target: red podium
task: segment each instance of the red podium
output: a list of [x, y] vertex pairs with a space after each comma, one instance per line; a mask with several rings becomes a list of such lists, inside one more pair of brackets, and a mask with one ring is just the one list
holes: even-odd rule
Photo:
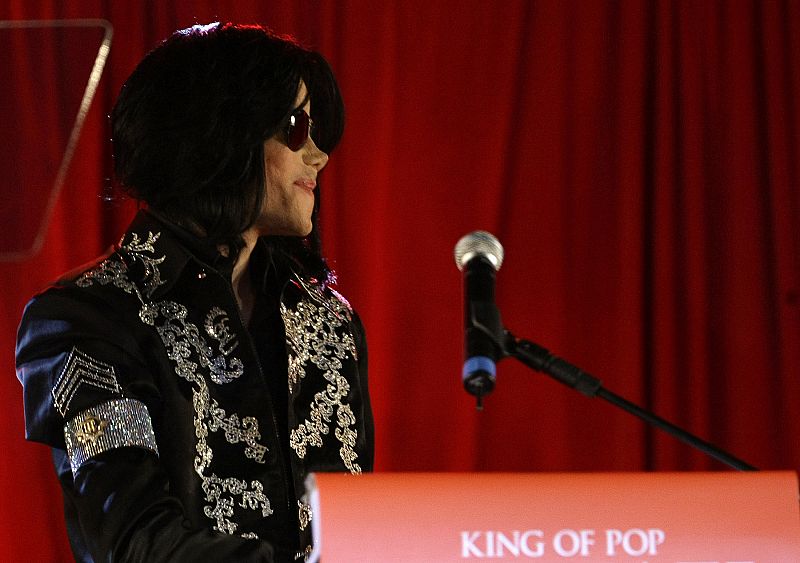
[[310, 561], [358, 563], [363, 562], [441, 562], [470, 560], [563, 562], [580, 562], [759, 563], [800, 563], [800, 510], [797, 475], [792, 472], [738, 473], [502, 474], [374, 474], [366, 475], [314, 474], [308, 480], [315, 548]]

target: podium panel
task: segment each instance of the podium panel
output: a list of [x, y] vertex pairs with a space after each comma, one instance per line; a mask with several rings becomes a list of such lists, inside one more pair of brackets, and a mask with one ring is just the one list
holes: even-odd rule
[[646, 563], [800, 563], [800, 510], [797, 475], [792, 472], [761, 472], [751, 473], [442, 474], [409, 473], [360, 475], [314, 474], [308, 480], [315, 548], [310, 560], [327, 563], [392, 562], [445, 562], [470, 560], [564, 562], [620, 561]]

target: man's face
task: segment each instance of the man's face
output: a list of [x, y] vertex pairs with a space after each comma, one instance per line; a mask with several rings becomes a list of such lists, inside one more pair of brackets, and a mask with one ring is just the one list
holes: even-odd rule
[[[260, 235], [306, 236], [311, 232], [312, 226], [311, 216], [313, 211], [317, 176], [327, 163], [329, 156], [318, 148], [310, 136], [304, 145], [294, 152], [287, 146], [284, 130], [264, 142], [264, 155], [266, 195], [261, 214], [256, 224]], [[307, 92], [306, 85], [302, 81], [295, 104], [295, 108], [306, 98]], [[302, 108], [310, 115], [311, 104], [309, 99]]]

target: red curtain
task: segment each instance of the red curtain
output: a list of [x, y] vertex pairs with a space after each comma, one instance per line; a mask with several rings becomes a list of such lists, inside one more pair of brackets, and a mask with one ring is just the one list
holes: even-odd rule
[[[324, 175], [322, 231], [343, 291], [364, 317], [370, 342], [370, 375], [377, 429], [377, 467], [383, 471], [613, 471], [721, 469], [719, 465], [601, 401], [588, 399], [509, 360], [500, 364], [497, 387], [480, 413], [461, 388], [462, 334], [461, 277], [452, 260], [453, 245], [464, 233], [481, 228], [495, 233], [506, 248], [506, 260], [498, 274], [498, 304], [508, 329], [543, 345], [601, 378], [606, 387], [764, 469], [800, 469], [800, 417], [793, 408], [800, 397], [800, 198], [800, 107], [800, 3], [788, 1], [502, 1], [306, 2], [249, 0], [76, 2], [7, 0], [0, 10], [0, 20], [104, 17], [115, 27], [111, 54], [65, 183], [45, 230], [45, 247], [33, 257], [1, 262], [3, 332], [0, 430], [7, 446], [0, 464], [5, 496], [0, 506], [0, 554], [4, 560], [68, 561], [59, 497], [46, 448], [24, 442], [20, 387], [13, 375], [13, 342], [21, 309], [32, 293], [62, 272], [92, 258], [119, 236], [134, 206], [104, 203], [111, 163], [106, 117], [120, 85], [143, 54], [174, 29], [217, 19], [265, 23], [323, 51], [338, 74], [349, 116], [345, 137]], [[2, 72], [4, 85], [38, 78], [44, 72], [70, 77], [71, 63], [41, 41], [19, 46]], [[42, 213], [28, 182], [46, 160], [33, 153], [12, 163], [17, 180], [2, 184], [2, 205], [15, 207], [23, 227]], [[64, 96], [53, 90], [34, 92], [18, 122], [63, 121]], [[38, 149], [56, 162], [60, 145], [45, 135]], [[5, 144], [41, 134], [23, 124]], [[2, 240], [15, 240], [12, 219], [1, 224]]]

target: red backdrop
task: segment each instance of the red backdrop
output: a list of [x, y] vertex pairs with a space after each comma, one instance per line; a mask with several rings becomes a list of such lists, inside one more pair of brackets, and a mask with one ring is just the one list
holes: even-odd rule
[[[377, 468], [383, 471], [582, 471], [719, 469], [718, 465], [598, 400], [591, 400], [509, 361], [500, 364], [497, 389], [479, 414], [461, 387], [461, 278], [451, 257], [454, 244], [464, 233], [481, 228], [495, 233], [506, 248], [506, 261], [498, 275], [498, 301], [506, 327], [545, 346], [601, 377], [607, 387], [764, 469], [800, 469], [800, 416], [794, 408], [800, 396], [800, 254], [800, 146], [800, 2], [752, 1], [689, 2], [505, 1], [314, 2], [239, 0], [153, 2], [6, 0], [0, 8], [0, 20], [103, 17], [115, 27], [110, 56], [68, 175], [44, 230], [44, 248], [31, 257], [7, 257], [0, 265], [2, 319], [0, 432], [7, 447], [0, 459], [0, 560], [68, 561], [58, 492], [46, 448], [24, 442], [20, 387], [13, 375], [13, 342], [22, 307], [32, 293], [62, 272], [90, 259], [119, 237], [133, 208], [103, 202], [111, 166], [106, 118], [120, 85], [145, 52], [174, 29], [217, 19], [265, 23], [323, 51], [337, 72], [348, 109], [347, 131], [324, 176], [323, 235], [344, 292], [362, 314], [370, 340], [370, 374], [377, 429]], [[43, 40], [15, 43], [1, 71], [3, 89], [27, 92], [3, 144], [33, 148], [5, 161], [0, 196], [4, 212], [0, 241], [20, 240], [42, 216], [44, 203], [35, 179], [61, 157], [64, 115], [74, 116], [68, 82], [87, 74], [80, 41], [54, 47]], [[36, 87], [43, 75], [60, 87]], [[0, 120], [13, 121], [4, 107]]]

